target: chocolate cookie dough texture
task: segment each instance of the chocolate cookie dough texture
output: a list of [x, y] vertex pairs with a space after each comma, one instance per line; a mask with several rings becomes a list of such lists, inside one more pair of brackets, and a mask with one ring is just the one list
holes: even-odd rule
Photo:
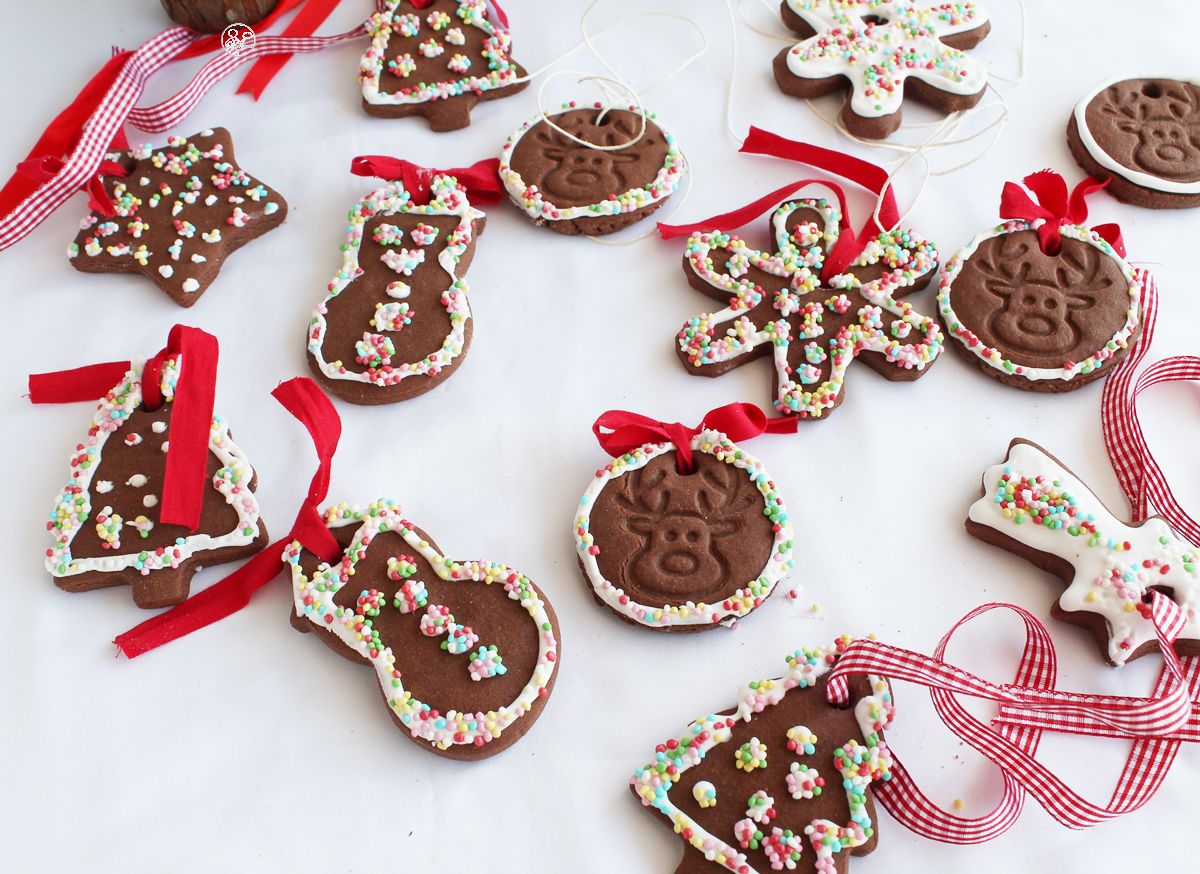
[[1073, 390], [1108, 374], [1125, 357], [1141, 332], [1142, 285], [1127, 262], [1097, 233], [1083, 226], [1060, 226], [1061, 248], [1054, 256], [1043, 253], [1036, 228], [1042, 223], [1012, 220], [980, 234], [948, 262], [942, 274], [938, 298], [939, 316], [947, 333], [957, 341], [951, 344], [965, 359], [1007, 385], [1029, 390], [1059, 392]]
[[282, 557], [290, 569], [294, 597], [293, 626], [314, 635], [343, 657], [373, 668], [391, 719], [419, 745], [443, 757], [465, 760], [485, 758], [506, 749], [518, 740], [540, 715], [554, 686], [559, 650], [557, 619], [547, 599], [527, 577], [502, 563], [454, 560], [443, 554], [429, 536], [402, 517], [398, 504], [382, 500], [362, 509], [340, 503], [325, 512], [325, 521], [346, 553], [335, 565], [324, 564], [293, 541]]
[[191, 578], [200, 567], [233, 561], [256, 553], [268, 543], [254, 492], [257, 476], [242, 450], [234, 443], [226, 420], [213, 416], [207, 470], [211, 485], [204, 490], [200, 526], [192, 533], [185, 526], [164, 524], [159, 519], [175, 391], [182, 355], [166, 359], [161, 371], [162, 406], [151, 412], [142, 402], [143, 359], [134, 360], [126, 377], [101, 400], [88, 432], [71, 455], [69, 479], [57, 498], [47, 526], [54, 543], [46, 552], [45, 566], [61, 589], [77, 592], [125, 584], [131, 585], [134, 602], [143, 609], [170, 606], [186, 600]]
[[[641, 220], [660, 207], [678, 187], [685, 161], [675, 144], [675, 139], [635, 106], [628, 109], [593, 107], [568, 109], [564, 112], [530, 121], [508, 139], [500, 157], [500, 175], [511, 201], [537, 224], [567, 235], [601, 235], [616, 232]], [[582, 142], [561, 133], [565, 131]]]
[[1067, 125], [1068, 143], [1074, 158], [1088, 173], [1111, 180], [1106, 190], [1121, 201], [1150, 208], [1182, 208], [1200, 205], [1200, 78], [1168, 76], [1117, 76], [1100, 83], [1078, 102]]
[[404, 0], [390, 0], [382, 11], [373, 14], [366, 24], [372, 43], [360, 63], [364, 110], [369, 114], [389, 118], [421, 116], [428, 120], [431, 130], [438, 132], [457, 130], [469, 126], [471, 109], [479, 102], [509, 96], [527, 87], [526, 71], [511, 58], [511, 37], [507, 28], [489, 18], [486, 0], [436, 0], [423, 10]]
[[894, 710], [889, 684], [880, 677], [849, 676], [850, 706], [841, 710], [825, 701], [827, 677], [845, 646], [844, 640], [831, 647], [801, 648], [787, 658], [787, 674], [742, 685], [733, 708], [695, 720], [677, 735], [658, 745], [654, 759], [636, 771], [630, 782], [634, 795], [684, 841], [683, 857], [674, 874], [715, 874], [718, 870], [760, 874], [783, 870], [821, 874], [845, 874], [849, 857], [869, 854], [878, 842], [871, 785], [891, 779], [893, 761], [882, 731], [891, 722]]
[[792, 96], [810, 98], [841, 90], [850, 91], [840, 117], [847, 130], [857, 137], [882, 139], [900, 127], [902, 101], [907, 97], [947, 112], [969, 109], [978, 103], [988, 81], [983, 64], [964, 53], [986, 37], [991, 27], [985, 10], [975, 3], [907, 2], [882, 2], [878, 0], [783, 0], [780, 7], [784, 24], [801, 36], [803, 41], [778, 53], [774, 62], [774, 76], [781, 91]]
[[1091, 630], [1106, 660], [1115, 667], [1160, 649], [1145, 596], [1152, 588], [1165, 592], [1183, 608], [1187, 623], [1173, 647], [1181, 656], [1200, 654], [1200, 550], [1180, 538], [1161, 517], [1153, 516], [1134, 526], [1117, 519], [1087, 486], [1055, 458], [1035, 444], [1017, 438], [1010, 444], [1005, 461], [988, 469], [983, 476], [982, 497], [970, 506], [965, 528], [979, 539], [1007, 550], [1060, 578], [1067, 586], [1051, 609], [1055, 617]]
[[307, 356], [311, 372], [324, 389], [345, 400], [361, 404], [382, 404], [408, 399], [433, 388], [456, 370], [469, 346], [472, 330], [466, 283], [461, 279], [473, 259], [475, 238], [483, 229], [487, 217], [469, 203], [466, 192], [451, 175], [434, 175], [428, 204], [417, 204], [399, 181], [376, 190], [351, 209], [346, 243], [341, 247], [343, 263], [313, 314], [307, 334]]
[[108, 157], [128, 170], [127, 177], [107, 176], [102, 181], [116, 212], [110, 217], [94, 210], [80, 222], [80, 232], [67, 251], [74, 267], [81, 271], [99, 273], [144, 273], [176, 302], [190, 308], [214, 281], [226, 257], [251, 240], [279, 226], [287, 215], [287, 203], [279, 194], [237, 166], [229, 131], [218, 127], [188, 138], [170, 137], [160, 150], [147, 145]]
[[718, 231], [691, 236], [684, 255], [684, 268], [692, 288], [729, 305], [719, 312], [702, 314], [689, 320], [677, 334], [677, 355], [691, 375], [715, 377], [758, 358], [769, 356], [773, 363], [774, 405], [781, 414], [819, 418], [841, 403], [846, 370], [857, 357], [890, 381], [910, 381], [920, 377], [942, 349], [943, 337], [935, 319], [915, 313], [910, 304], [896, 297], [927, 286], [938, 264], [936, 247], [912, 231], [902, 230], [880, 233], [842, 274], [821, 282], [821, 269], [839, 234], [840, 212], [823, 199], [802, 199], [782, 204], [770, 219], [770, 232], [776, 250], [773, 254], [752, 249], [737, 236]]
[[672, 443], [646, 445], [614, 460], [601, 471], [582, 497], [574, 525], [578, 561], [595, 600], [629, 623], [657, 631], [700, 631], [736, 621], [761, 605], [793, 565], [794, 534], [784, 502], [761, 462], [737, 447], [718, 431], [704, 430], [691, 439], [695, 471], [681, 475], [676, 468], [676, 450]]

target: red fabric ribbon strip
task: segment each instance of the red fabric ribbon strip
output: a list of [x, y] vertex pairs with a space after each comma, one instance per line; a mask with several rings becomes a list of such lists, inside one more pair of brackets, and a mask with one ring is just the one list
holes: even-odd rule
[[[115, 209], [103, 185], [102, 177], [106, 175], [126, 177], [129, 171], [115, 161], [105, 160], [100, 162], [95, 174], [84, 182], [80, 188], [89, 194], [89, 208], [98, 211], [109, 218], [115, 215]], [[18, 172], [39, 183], [49, 181], [66, 166], [61, 158], [45, 155], [39, 158], [30, 159], [17, 165]]]
[[[821, 274], [822, 281], [827, 283], [831, 278], [844, 272], [849, 265], [882, 230], [872, 214], [856, 238], [850, 231], [851, 227], [844, 192], [835, 184], [823, 180], [809, 179], [785, 186], [742, 208], [690, 225], [667, 225], [659, 222], [658, 229], [663, 239], [715, 230], [730, 230], [743, 226], [809, 184], [823, 184], [834, 191], [838, 199], [842, 217], [837, 241], [827, 256]], [[898, 223], [899, 215], [892, 189], [887, 185], [888, 175], [883, 169], [866, 161], [832, 150], [790, 140], [752, 126], [740, 152], [768, 155], [802, 163], [825, 170], [852, 181], [880, 197], [879, 216], [884, 227], [890, 228]]]
[[332, 462], [341, 433], [341, 421], [331, 402], [313, 381], [306, 377], [297, 377], [277, 387], [271, 394], [306, 427], [315, 445], [319, 461], [306, 498], [288, 535], [270, 545], [231, 575], [166, 612], [150, 619], [117, 637], [114, 642], [129, 659], [218, 621], [245, 607], [254, 593], [286, 569], [282, 561], [283, 550], [295, 539], [327, 563], [335, 561], [342, 550], [322, 520], [317, 508], [327, 495]]
[[765, 433], [795, 433], [797, 417], [768, 419], [765, 413], [755, 405], [747, 403], [734, 403], [709, 411], [698, 426], [691, 428], [679, 423], [666, 423], [627, 411], [611, 410], [604, 413], [594, 422], [592, 430], [604, 451], [616, 458], [648, 443], [672, 442], [676, 448], [676, 469], [682, 475], [695, 470], [690, 440], [704, 429], [720, 431], [732, 442], [738, 443]]
[[[311, 36], [338, 4], [341, 0], [308, 0], [280, 35], [285, 38]], [[250, 93], [255, 100], [259, 99], [263, 91], [273, 78], [292, 56], [292, 52], [282, 52], [260, 58], [254, 64], [238, 87], [236, 93]], [[278, 6], [269, 17], [256, 26], [265, 31], [274, 23], [275, 13], [279, 12]], [[297, 4], [286, 2], [279, 5], [291, 7]]]
[[502, 199], [503, 189], [499, 176], [499, 158], [483, 159], [470, 167], [441, 170], [422, 167], [406, 160], [385, 156], [368, 156], [352, 158], [350, 172], [356, 175], [366, 177], [376, 177], [391, 181], [400, 181], [415, 204], [423, 205], [429, 203], [431, 182], [434, 175], [447, 175], [455, 177], [459, 184], [466, 189], [469, 201], [473, 204], [496, 204]]
[[[1107, 186], [1110, 180], [1091, 176], [1079, 183], [1068, 195], [1066, 183], [1061, 175], [1048, 169], [1026, 176], [1023, 181], [1026, 187], [1038, 197], [1038, 204], [1034, 203], [1021, 187], [1011, 182], [1006, 182], [1002, 192], [1000, 214], [1002, 218], [1023, 220], [1032, 222], [1042, 218], [1045, 222], [1038, 228], [1039, 242], [1043, 252], [1049, 255], [1057, 254], [1061, 245], [1059, 228], [1065, 225], [1081, 225], [1087, 220], [1088, 212], [1085, 201], [1086, 196]], [[1113, 222], [1091, 228], [1100, 236], [1123, 258], [1126, 253], [1119, 226]]]

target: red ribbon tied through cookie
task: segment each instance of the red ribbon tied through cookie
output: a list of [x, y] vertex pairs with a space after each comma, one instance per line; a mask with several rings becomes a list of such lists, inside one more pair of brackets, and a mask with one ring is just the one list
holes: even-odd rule
[[[1092, 176], [1082, 181], [1068, 194], [1066, 182], [1061, 175], [1047, 169], [1024, 177], [1024, 185], [1037, 196], [1038, 204], [1034, 203], [1021, 187], [1012, 182], [1005, 182], [1001, 199], [1000, 212], [1001, 218], [1025, 220], [1031, 222], [1041, 219], [1045, 221], [1037, 230], [1042, 251], [1048, 255], [1056, 255], [1061, 245], [1059, 228], [1065, 225], [1082, 225], [1087, 219], [1088, 211], [1085, 201], [1086, 196], [1107, 186], [1110, 180]], [[1091, 228], [1123, 258], [1126, 253], [1119, 226], [1113, 222]]]
[[322, 520], [318, 507], [327, 495], [333, 458], [341, 435], [341, 421], [333, 405], [315, 383], [307, 377], [297, 377], [278, 386], [271, 394], [306, 427], [317, 451], [319, 465], [291, 529], [285, 537], [272, 543], [234, 573], [175, 607], [142, 623], [116, 638], [114, 642], [129, 659], [215, 622], [245, 607], [254, 593], [284, 571], [283, 550], [295, 539], [325, 562], [334, 562], [342, 550]]
[[[167, 346], [145, 364], [142, 374], [142, 401], [150, 410], [162, 406], [161, 367], [166, 358], [179, 358], [180, 371], [173, 399], [171, 435], [167, 453], [160, 518], [163, 523], [183, 525], [193, 532], [199, 527], [207, 476], [207, 453], [211, 427], [219, 349], [216, 337], [198, 329], [176, 324], [170, 332]], [[130, 362], [111, 362], [72, 370], [32, 375], [28, 378], [32, 403], [64, 403], [101, 398], [123, 379], [130, 366]]]
[[706, 414], [700, 424], [694, 428], [678, 423], [666, 423], [627, 411], [611, 410], [604, 413], [593, 423], [593, 432], [605, 452], [614, 457], [618, 457], [648, 443], [670, 442], [676, 446], [676, 469], [682, 475], [695, 470], [690, 440], [701, 431], [707, 429], [721, 432], [732, 442], [737, 443], [765, 433], [795, 433], [797, 417], [769, 419], [758, 406], [747, 403], [732, 403], [713, 410]]
[[821, 184], [832, 190], [838, 199], [841, 213], [838, 239], [827, 256], [820, 275], [823, 283], [842, 273], [865, 248], [885, 228], [891, 228], [898, 224], [899, 214], [886, 171], [871, 163], [839, 152], [805, 143], [796, 142], [752, 126], [740, 152], [768, 155], [810, 165], [850, 180], [880, 197], [878, 212], [880, 223], [870, 216], [857, 236], [852, 233], [844, 192], [839, 186], [826, 180], [814, 179], [803, 180], [778, 189], [742, 208], [687, 225], [657, 224], [662, 239], [705, 232], [740, 228], [808, 185]]
[[400, 181], [414, 203], [423, 205], [429, 203], [431, 179], [436, 175], [453, 176], [466, 191], [469, 201], [474, 204], [494, 204], [501, 201], [503, 190], [499, 175], [499, 158], [483, 159], [470, 167], [441, 170], [422, 167], [406, 160], [385, 156], [358, 156], [351, 161], [351, 172], [358, 176], [382, 178], [391, 181]]

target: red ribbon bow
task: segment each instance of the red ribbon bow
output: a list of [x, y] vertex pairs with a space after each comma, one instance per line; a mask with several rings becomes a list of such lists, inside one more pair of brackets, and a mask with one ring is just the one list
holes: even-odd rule
[[[163, 523], [184, 525], [193, 533], [199, 525], [207, 476], [207, 455], [212, 419], [219, 348], [216, 337], [198, 329], [176, 324], [170, 332], [167, 346], [147, 362], [142, 373], [142, 398], [147, 408], [156, 409], [162, 405], [161, 366], [168, 357], [180, 358], [180, 374], [175, 390], [172, 412], [171, 439], [168, 446], [160, 518]], [[28, 378], [32, 403], [62, 403], [92, 400], [103, 396], [123, 379], [131, 363], [122, 361], [57, 372], [32, 375]]]
[[792, 433], [796, 431], [797, 417], [768, 419], [765, 413], [755, 405], [747, 403], [732, 403], [713, 410], [706, 414], [698, 426], [691, 428], [679, 423], [666, 423], [627, 411], [611, 410], [604, 413], [594, 422], [592, 430], [605, 452], [614, 457], [618, 457], [648, 443], [670, 442], [676, 446], [676, 468], [681, 475], [695, 471], [690, 439], [703, 430], [710, 429], [724, 433], [734, 444], [765, 433]]
[[400, 181], [415, 204], [428, 204], [432, 178], [436, 175], [447, 175], [455, 177], [459, 184], [466, 189], [468, 199], [475, 204], [494, 204], [500, 202], [503, 190], [499, 175], [499, 158], [484, 159], [467, 168], [455, 168], [444, 170], [425, 168], [408, 161], [387, 156], [358, 156], [351, 161], [351, 172], [356, 175], [367, 177], [373, 176], [391, 181]]
[[[1085, 201], [1086, 196], [1107, 186], [1110, 180], [1091, 176], [1076, 185], [1068, 196], [1066, 183], [1062, 176], [1048, 169], [1024, 177], [1023, 183], [1039, 198], [1036, 205], [1021, 187], [1011, 182], [1006, 182], [1003, 189], [1000, 208], [1001, 218], [1018, 219], [1032, 222], [1039, 219], [1046, 220], [1038, 229], [1039, 240], [1042, 251], [1048, 255], [1056, 255], [1061, 245], [1059, 228], [1065, 225], [1082, 225], [1087, 219], [1088, 211]], [[1113, 222], [1091, 228], [1100, 236], [1123, 258], [1126, 253], [1119, 226]]]
[[312, 380], [306, 377], [297, 377], [278, 386], [271, 394], [307, 428], [317, 450], [319, 466], [312, 479], [308, 493], [288, 534], [267, 547], [242, 567], [224, 579], [166, 612], [150, 619], [117, 637], [114, 642], [122, 653], [131, 658], [211, 624], [245, 607], [253, 594], [284, 571], [282, 553], [294, 539], [325, 562], [333, 562], [342, 551], [320, 516], [318, 507], [327, 495], [333, 458], [341, 433], [341, 421], [333, 405]]
[[[838, 198], [841, 214], [838, 239], [827, 256], [821, 274], [823, 284], [842, 273], [883, 230], [871, 215], [856, 238], [850, 231], [851, 226], [843, 190], [834, 183], [818, 179], [807, 179], [780, 188], [742, 208], [688, 225], [657, 224], [662, 239], [716, 230], [729, 230], [742, 227], [809, 184], [821, 184], [831, 189]], [[807, 164], [825, 170], [852, 181], [881, 197], [879, 216], [884, 227], [891, 227], [898, 223], [899, 214], [891, 187], [886, 187], [888, 175], [883, 169], [866, 161], [832, 150], [790, 140], [752, 126], [740, 152], [768, 155]]]

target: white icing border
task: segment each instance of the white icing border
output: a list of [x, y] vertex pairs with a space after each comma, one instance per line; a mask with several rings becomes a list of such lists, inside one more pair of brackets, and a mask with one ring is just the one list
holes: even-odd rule
[[[488, 714], [471, 714], [450, 710], [439, 718], [462, 729], [464, 740], [454, 740], [454, 728], [448, 732], [433, 720], [418, 715], [425, 706], [406, 692], [393, 666], [395, 660], [390, 647], [372, 655], [369, 643], [349, 625], [358, 615], [352, 611], [342, 611], [333, 601], [335, 593], [346, 584], [336, 578], [343, 570], [344, 557], [332, 566], [322, 562], [312, 581], [305, 577], [299, 563], [302, 544], [292, 540], [281, 558], [290, 568], [296, 616], [308, 618], [337, 636], [343, 644], [363, 657], [373, 666], [388, 705], [415, 738], [423, 739], [442, 749], [465, 744], [481, 746], [500, 737], [503, 731], [528, 712], [539, 697], [544, 697], [557, 667], [558, 647], [555, 632], [544, 603], [531, 586], [523, 600], [521, 588], [511, 580], [530, 582], [524, 575], [502, 564], [473, 561], [460, 563], [440, 554], [416, 533], [411, 522], [402, 518], [399, 504], [381, 499], [360, 512], [357, 505], [338, 504], [324, 511], [325, 523], [332, 528], [355, 524], [360, 526], [343, 557], [363, 554], [377, 532], [394, 529], [413, 550], [420, 553], [443, 581], [503, 586], [512, 600], [519, 600], [539, 629], [539, 653], [534, 672], [514, 702]], [[353, 577], [353, 561], [347, 572]]]
[[[762, 496], [765, 508], [771, 509], [773, 499], [781, 517], [768, 562], [756, 580], [748, 581], [731, 596], [722, 600], [730, 606], [688, 602], [680, 606], [642, 604], [627, 597], [622, 589], [605, 579], [591, 550], [594, 545], [589, 529], [591, 511], [597, 497], [607, 484], [628, 472], [642, 468], [652, 459], [675, 449], [674, 443], [647, 444], [613, 461], [598, 474], [580, 499], [580, 509], [575, 519], [574, 534], [577, 552], [592, 591], [611, 609], [634, 622], [648, 627], [659, 628], [675, 625], [711, 625], [740, 618], [758, 607], [793, 566], [794, 532], [784, 504], [762, 462], [729, 441], [723, 433], [705, 428], [691, 439], [692, 452], [703, 452], [748, 473]], [[751, 586], [766, 581], [758, 592], [751, 591]]]
[[1040, 228], [1045, 220], [1039, 219], [1031, 223], [1021, 220], [1012, 220], [980, 233], [948, 261], [943, 270], [937, 297], [938, 307], [950, 334], [981, 361], [1001, 374], [1023, 376], [1030, 381], [1069, 380], [1082, 372], [1090, 373], [1094, 367], [1102, 367], [1116, 352], [1107, 348], [1108, 343], [1116, 343], [1119, 348], [1125, 348], [1130, 337], [1138, 326], [1143, 288], [1129, 264], [1096, 232], [1082, 226], [1063, 225], [1058, 229], [1061, 236], [1090, 244], [1115, 260], [1129, 285], [1130, 306], [1124, 326], [1100, 349], [1072, 367], [1032, 367], [1011, 362], [994, 349], [986, 345], [970, 330], [962, 326], [950, 300], [952, 284], [966, 262], [983, 241], [1004, 234]]
[[[242, 450], [230, 439], [228, 424], [222, 417], [214, 415], [208, 449], [223, 465], [212, 477], [212, 483], [238, 515], [238, 525], [231, 532], [216, 536], [200, 532], [177, 539], [174, 545], [162, 551], [139, 549], [129, 552], [76, 559], [71, 556], [70, 545], [82, 527], [91, 521], [90, 484], [102, 460], [103, 448], [110, 436], [119, 433], [130, 415], [142, 402], [141, 380], [145, 359], [136, 358], [122, 382], [113, 388], [99, 404], [92, 423], [97, 432], [81, 441], [85, 449], [71, 453], [71, 477], [56, 499], [51, 521], [62, 527], [50, 530], [56, 539], [45, 559], [46, 569], [58, 579], [92, 571], [113, 572], [136, 567], [143, 576], [165, 567], [177, 567], [185, 560], [202, 551], [250, 545], [258, 536], [259, 507], [255, 495], [248, 487], [255, 472]], [[161, 390], [165, 400], [172, 400], [179, 371], [179, 356], [164, 361], [161, 373]], [[136, 547], [142, 542], [140, 537], [131, 536], [129, 542]], [[85, 454], [89, 465], [83, 468], [78, 461]]]
[[1141, 188], [1183, 195], [1200, 194], [1200, 179], [1187, 183], [1176, 182], [1140, 171], [1122, 164], [1106, 152], [1096, 141], [1086, 122], [1086, 109], [1093, 99], [1106, 89], [1119, 82], [1156, 79], [1178, 81], [1200, 87], [1200, 77], [1190, 77], [1177, 74], [1145, 75], [1120, 74], [1112, 77], [1097, 85], [1076, 104], [1074, 111], [1076, 126], [1082, 145], [1091, 157], [1105, 169]]
[[[400, 380], [415, 375], [435, 375], [462, 354], [466, 341], [465, 333], [471, 314], [467, 297], [468, 285], [457, 276], [458, 259], [473, 242], [473, 223], [484, 218], [484, 213], [471, 206], [464, 190], [453, 176], [438, 174], [431, 179], [431, 199], [428, 205], [416, 205], [400, 182], [393, 182], [373, 192], [352, 209], [342, 268], [330, 283], [328, 293], [315, 308], [307, 330], [307, 347], [324, 376], [330, 379], [351, 381], [383, 387], [397, 384]], [[453, 233], [454, 242], [446, 246], [437, 257], [450, 282], [442, 299], [451, 320], [451, 330], [438, 351], [422, 361], [393, 364], [390, 370], [360, 371], [348, 370], [341, 361], [327, 362], [323, 355], [323, 344], [328, 328], [325, 316], [327, 302], [342, 292], [362, 273], [358, 257], [365, 224], [381, 216], [398, 214], [457, 216], [459, 221]], [[373, 212], [369, 219], [363, 217], [364, 211]]]

